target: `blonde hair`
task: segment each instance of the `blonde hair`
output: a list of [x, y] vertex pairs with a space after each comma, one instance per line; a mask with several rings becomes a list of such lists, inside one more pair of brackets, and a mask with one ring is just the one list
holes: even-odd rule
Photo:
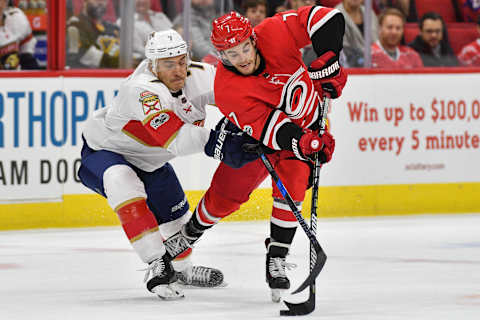
[[395, 16], [400, 17], [404, 25], [406, 23], [406, 19], [404, 14], [398, 9], [394, 8], [388, 8], [381, 13], [378, 18], [379, 25], [382, 25], [384, 20], [386, 16]]

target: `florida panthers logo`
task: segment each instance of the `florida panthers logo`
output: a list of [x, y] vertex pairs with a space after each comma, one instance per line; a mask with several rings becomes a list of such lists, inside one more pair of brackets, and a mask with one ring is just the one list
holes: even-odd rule
[[301, 119], [308, 115], [309, 113], [316, 104], [316, 99], [315, 98], [316, 94], [307, 73], [303, 67], [300, 67], [297, 71], [286, 80], [283, 88], [280, 102], [277, 107], [286, 113], [292, 119]]

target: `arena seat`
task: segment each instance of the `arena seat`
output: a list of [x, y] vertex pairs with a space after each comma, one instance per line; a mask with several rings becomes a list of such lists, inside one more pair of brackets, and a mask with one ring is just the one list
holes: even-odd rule
[[333, 7], [332, 8], [336, 6], [337, 5], [343, 1], [341, 0], [321, 0], [320, 3], [321, 6], [329, 7]]
[[441, 15], [446, 22], [457, 22], [455, 10], [452, 0], [416, 0], [415, 3], [418, 18], [420, 19], [425, 13], [433, 11]]
[[[475, 23], [448, 23], [447, 28], [448, 36], [450, 44], [455, 54], [459, 53], [463, 46], [473, 41], [479, 37], [476, 27]], [[413, 41], [419, 32], [419, 26], [415, 23], [406, 23], [404, 30], [404, 35], [405, 43], [408, 44]]]
[[479, 37], [479, 36], [475, 23], [456, 23], [454, 24], [447, 24], [447, 29], [448, 31], [450, 44], [455, 54], [458, 54], [463, 47], [464, 46], [469, 43], [472, 42]]
[[404, 29], [404, 34], [405, 44], [407, 44], [407, 45], [415, 39], [419, 32], [419, 28], [417, 23], [406, 23]]

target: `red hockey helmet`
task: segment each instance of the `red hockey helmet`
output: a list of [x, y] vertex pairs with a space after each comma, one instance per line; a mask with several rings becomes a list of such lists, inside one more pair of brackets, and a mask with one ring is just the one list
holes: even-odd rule
[[213, 45], [219, 52], [236, 46], [253, 35], [254, 37], [254, 32], [250, 22], [247, 18], [234, 11], [232, 11], [212, 21], [211, 41]]

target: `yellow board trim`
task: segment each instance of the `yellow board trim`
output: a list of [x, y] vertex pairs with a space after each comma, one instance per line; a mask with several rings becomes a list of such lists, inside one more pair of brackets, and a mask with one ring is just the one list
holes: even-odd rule
[[[480, 183], [453, 183], [447, 184], [378, 185], [370, 186], [347, 186], [321, 187], [319, 191], [319, 203], [318, 214], [319, 218], [328, 217], [354, 217], [388, 215], [432, 214], [441, 213], [469, 213], [480, 212]], [[53, 202], [18, 204], [0, 204], [0, 230], [41, 228], [86, 227], [119, 225], [119, 220], [104, 198], [95, 194], [83, 194], [81, 195], [65, 195], [61, 202]], [[250, 201], [242, 205], [239, 211], [221, 221], [238, 221], [261, 220], [269, 219], [272, 205], [271, 189], [258, 189], [253, 192]], [[205, 191], [186, 191], [192, 210]], [[311, 193], [307, 192], [302, 211], [305, 217], [309, 217]]]

